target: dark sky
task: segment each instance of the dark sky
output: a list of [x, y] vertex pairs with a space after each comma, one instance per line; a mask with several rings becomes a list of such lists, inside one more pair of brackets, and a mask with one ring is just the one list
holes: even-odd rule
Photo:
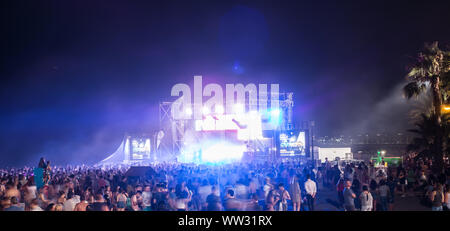
[[400, 97], [400, 90], [404, 80], [406, 64], [424, 42], [437, 40], [444, 44], [450, 44], [449, 4], [444, 1], [423, 1], [414, 3], [410, 1], [353, 1], [178, 1], [15, 1], [2, 1], [1, 23], [0, 147], [0, 166], [35, 163], [41, 155], [60, 163], [94, 163], [102, 159], [117, 148], [125, 132], [145, 132], [158, 128], [158, 101], [170, 97], [170, 88], [177, 83], [192, 83], [194, 75], [203, 75], [204, 82], [231, 83], [280, 83], [280, 91], [295, 93], [295, 120], [316, 120], [319, 135], [336, 135], [359, 132], [405, 130], [406, 113], [409, 109]]

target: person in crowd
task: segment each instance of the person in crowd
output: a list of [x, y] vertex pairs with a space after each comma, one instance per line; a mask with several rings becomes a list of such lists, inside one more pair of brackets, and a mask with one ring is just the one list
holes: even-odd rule
[[142, 200], [143, 202], [142, 193], [141, 191], [135, 191], [137, 192], [133, 194], [131, 198], [131, 207], [133, 211], [139, 211], [141, 210]]
[[351, 189], [357, 196], [354, 201], [355, 201], [355, 208], [357, 209], [361, 209], [361, 203], [359, 199], [359, 196], [361, 192], [361, 188], [360, 181], [359, 182], [358, 178], [355, 178], [352, 183]]
[[381, 211], [387, 211], [388, 209], [388, 202], [390, 191], [389, 187], [384, 179], [382, 179], [379, 184], [378, 191], [380, 202], [381, 207], [380, 208]]
[[95, 201], [90, 208], [91, 211], [104, 211], [104, 205], [106, 205], [105, 199], [104, 198], [102, 194], [99, 193], [95, 195]]
[[345, 187], [345, 183], [343, 182], [345, 182], [343, 178], [340, 178], [336, 186], [336, 190], [338, 195], [337, 194], [338, 198], [338, 203], [340, 207], [343, 207], [344, 205], [344, 197], [343, 192]]
[[372, 211], [373, 205], [373, 199], [372, 195], [369, 191], [369, 189], [367, 185], [364, 185], [362, 188], [362, 192], [359, 197], [359, 198], [361, 205], [361, 211]]
[[46, 207], [45, 211], [57, 211], [55, 209], [56, 205], [57, 204], [51, 203]]
[[375, 211], [377, 211], [377, 204], [379, 201], [378, 191], [378, 187], [377, 182], [373, 179], [370, 181], [369, 190], [370, 188], [369, 192], [371, 193], [373, 200], [372, 210]]
[[443, 204], [445, 200], [444, 197], [443, 187], [442, 184], [438, 183], [436, 187], [433, 190], [430, 195], [430, 199], [432, 206], [432, 211], [443, 211]]
[[353, 167], [352, 169], [351, 165], [346, 165], [344, 172], [344, 178], [350, 181], [351, 182], [353, 182], [354, 172]]
[[54, 211], [63, 211], [63, 204], [59, 203], [57, 203], [54, 207]]
[[198, 187], [198, 193], [200, 197], [200, 200], [202, 205], [206, 203], [206, 198], [210, 193], [211, 195], [212, 187], [209, 183], [207, 179], [204, 179], [202, 182], [201, 186]]
[[43, 209], [39, 206], [38, 199], [34, 198], [36, 199], [32, 199], [30, 203], [29, 211], [43, 211]]
[[122, 187], [121, 189], [119, 185], [119, 192], [116, 197], [116, 207], [117, 211], [125, 211], [127, 204], [128, 199], [128, 195]]
[[215, 186], [214, 185], [211, 189], [211, 194], [210, 194], [206, 197], [207, 209], [205, 210], [210, 211], [220, 211], [222, 210], [220, 201], [220, 197], [217, 195], [218, 193], [217, 187]]
[[46, 163], [44, 158], [42, 157], [41, 156], [39, 163], [38, 164], [38, 168], [46, 169]]
[[314, 207], [317, 190], [317, 187], [315, 182], [311, 180], [311, 176], [308, 174], [307, 176], [306, 174], [306, 179], [307, 179], [304, 185], [306, 193], [307, 204], [308, 206], [309, 211], [314, 211], [315, 208]]
[[265, 185], [263, 186], [264, 196], [267, 197], [270, 191], [274, 189], [273, 184], [272, 186], [270, 177], [266, 177], [265, 180]]
[[56, 202], [59, 204], [63, 204], [66, 200], [66, 195], [64, 191], [59, 191], [58, 193], [58, 197]]
[[50, 183], [51, 171], [50, 161], [47, 161], [45, 165], [44, 174], [44, 183], [48, 184], [49, 181]]
[[241, 206], [239, 201], [235, 198], [235, 194], [233, 190], [229, 189], [231, 190], [228, 190], [224, 199], [223, 206], [225, 211], [239, 211]]
[[73, 190], [69, 190], [68, 194], [67, 195], [67, 200], [64, 201], [63, 206], [63, 211], [74, 211], [76, 204], [78, 204], [80, 201], [79, 196], [74, 194]]
[[447, 184], [446, 187], [444, 197], [444, 204], [443, 209], [446, 211], [450, 211], [450, 184]]
[[4, 211], [24, 211], [24, 207], [19, 205], [19, 202], [17, 197], [11, 197], [10, 200], [10, 206], [4, 209]]
[[428, 179], [426, 175], [424, 170], [421, 170], [420, 173], [418, 181], [418, 185], [419, 189], [422, 189], [422, 191], [425, 187], [428, 181]]
[[175, 209], [178, 211], [187, 211], [188, 209], [188, 203], [190, 200], [190, 196], [188, 192], [186, 191], [180, 191], [177, 195], [175, 202]]
[[351, 188], [352, 184], [353, 183], [349, 180], [348, 179], [345, 183], [345, 187], [343, 192], [344, 198], [344, 207], [345, 211], [356, 211], [354, 199], [356, 198], [356, 195]]
[[387, 185], [389, 189], [388, 200], [388, 209], [389, 211], [393, 211], [394, 206], [394, 202], [396, 191], [397, 186], [398, 184], [397, 180], [395, 180], [393, 176], [389, 176], [387, 181], [386, 184]]
[[261, 211], [262, 209], [261, 204], [260, 206], [257, 194], [252, 194], [250, 198], [251, 198], [249, 203], [246, 206], [245, 211]]
[[293, 211], [300, 211], [301, 205], [301, 190], [299, 185], [297, 176], [293, 173], [295, 172], [291, 172], [290, 176], [289, 185], [289, 192], [291, 196], [291, 200], [293, 205]]
[[406, 195], [406, 189], [408, 182], [405, 174], [402, 168], [399, 173], [398, 180], [398, 182], [400, 186], [401, 197], [405, 197]]
[[144, 188], [144, 191], [142, 193], [142, 200], [143, 210], [146, 211], [150, 211], [152, 195], [151, 189], [150, 185], [146, 185]]
[[266, 198], [265, 203], [265, 210], [268, 211], [275, 211], [275, 205], [277, 204], [280, 199], [280, 198], [276, 192], [275, 190], [270, 190]]
[[86, 199], [87, 194], [81, 194], [80, 197], [80, 202], [76, 204], [73, 210], [74, 211], [86, 211], [86, 209], [89, 204], [89, 203]]
[[[397, 188], [400, 196], [410, 197], [412, 192], [420, 197], [416, 201], [436, 210], [447, 209], [450, 178], [448, 160], [445, 164], [445, 172], [435, 172], [432, 158], [405, 158], [401, 166], [376, 166], [359, 162], [355, 164], [338, 162], [337, 164], [326, 163], [321, 166], [316, 166], [309, 162], [290, 161], [277, 163], [236, 163], [217, 166], [194, 165], [178, 163], [153, 163], [154, 172], [151, 176], [127, 177], [126, 173], [131, 165], [98, 167], [94, 166], [53, 166], [47, 169], [47, 161], [42, 158], [41, 167], [46, 168], [50, 177], [46, 184], [37, 186], [34, 177], [34, 168], [22, 168], [0, 169], [0, 210], [12, 210], [16, 205], [27, 211], [47, 210], [52, 211], [111, 211], [137, 211], [150, 210], [154, 211], [185, 210], [195, 211], [208, 210], [257, 210], [261, 203], [263, 210], [286, 210], [299, 211], [302, 207], [314, 210], [314, 204], [319, 200], [328, 202], [325, 196], [318, 198], [317, 193], [319, 185], [323, 187], [323, 191], [336, 190], [340, 203], [332, 204], [338, 207], [342, 203], [347, 210], [361, 209], [366, 211], [370, 206], [367, 194], [372, 196], [372, 210], [393, 210]], [[368, 185], [368, 192], [361, 190], [361, 186]], [[350, 179], [350, 188], [346, 187], [348, 183], [346, 177]], [[14, 196], [17, 205], [10, 202]], [[404, 191], [401, 183], [403, 178], [405, 183]], [[314, 177], [324, 184], [317, 184]], [[327, 188], [327, 184], [336, 188]], [[292, 201], [292, 208], [287, 206]], [[341, 173], [341, 166], [345, 171]]]
[[285, 188], [283, 183], [280, 183], [278, 186], [278, 190], [277, 192], [281, 199], [280, 199], [276, 209], [278, 211], [287, 211], [288, 203], [287, 205], [287, 200], [291, 200], [290, 194], [289, 193]]
[[[200, 194], [198, 192], [198, 187], [194, 185], [192, 185], [193, 189], [192, 196], [190, 203], [190, 210], [193, 211], [201, 211], [205, 210], [205, 206], [208, 206], [208, 204], [202, 204], [202, 202]], [[216, 190], [216, 193], [220, 200], [220, 194], [218, 190]], [[173, 197], [176, 198], [176, 197], [177, 196]]]
[[22, 191], [24, 196], [24, 202], [28, 203], [29, 202], [37, 197], [37, 188], [34, 181], [34, 176], [31, 176], [27, 181], [24, 176], [23, 178], [24, 182], [23, 183], [24, 187], [23, 185]]
[[13, 182], [15, 181], [9, 181], [6, 185], [6, 189], [4, 195], [6, 198], [10, 198], [14, 197], [18, 199], [19, 201], [21, 198], [21, 192], [17, 189], [17, 185]]

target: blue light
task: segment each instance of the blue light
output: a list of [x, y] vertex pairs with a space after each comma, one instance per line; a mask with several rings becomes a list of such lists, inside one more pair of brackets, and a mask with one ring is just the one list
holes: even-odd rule
[[237, 74], [242, 74], [244, 71], [243, 67], [240, 65], [239, 61], [235, 61], [232, 68], [234, 73]]
[[270, 111], [270, 122], [275, 125], [278, 125], [280, 123], [281, 115], [281, 111], [277, 108], [275, 108]]
[[271, 117], [279, 117], [280, 113], [280, 110], [276, 108], [276, 109], [271, 110]]
[[192, 163], [210, 165], [219, 165], [228, 164], [241, 161], [243, 155], [246, 150], [245, 144], [241, 143], [230, 142], [221, 140], [213, 139], [208, 139], [196, 144], [187, 145], [184, 149], [179, 157], [179, 161], [183, 163]]

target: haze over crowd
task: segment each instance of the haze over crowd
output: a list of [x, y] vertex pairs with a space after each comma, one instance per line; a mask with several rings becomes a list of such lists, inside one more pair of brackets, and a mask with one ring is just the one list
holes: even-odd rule
[[[250, 4], [229, 1], [223, 2], [193, 1], [182, 3], [145, 3], [116, 1], [83, 3], [51, 1], [46, 3], [10, 1], [2, 8], [2, 42], [0, 98], [1, 155], [3, 160], [0, 165], [10, 166], [34, 163], [43, 155], [57, 163], [95, 163], [114, 151], [120, 143], [125, 132], [144, 132], [158, 130], [158, 101], [170, 97], [170, 88], [177, 83], [191, 83], [194, 75], [204, 75], [204, 83], [279, 83], [281, 92], [294, 92], [295, 120], [315, 120], [319, 135], [332, 135], [405, 130], [409, 125], [405, 118], [415, 102], [403, 103], [401, 95], [406, 65], [423, 43], [437, 40], [444, 44], [450, 44], [449, 30], [433, 30], [445, 27], [448, 21], [445, 7], [428, 2], [421, 4], [404, 1], [362, 4], [336, 2], [327, 4], [292, 2], [267, 3], [262, 1]], [[421, 28], [421, 33], [417, 35], [417, 28]]]

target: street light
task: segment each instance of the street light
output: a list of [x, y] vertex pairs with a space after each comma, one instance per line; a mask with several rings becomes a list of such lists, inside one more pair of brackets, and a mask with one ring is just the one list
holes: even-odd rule
[[450, 113], [450, 105], [442, 105], [441, 109], [443, 113]]

